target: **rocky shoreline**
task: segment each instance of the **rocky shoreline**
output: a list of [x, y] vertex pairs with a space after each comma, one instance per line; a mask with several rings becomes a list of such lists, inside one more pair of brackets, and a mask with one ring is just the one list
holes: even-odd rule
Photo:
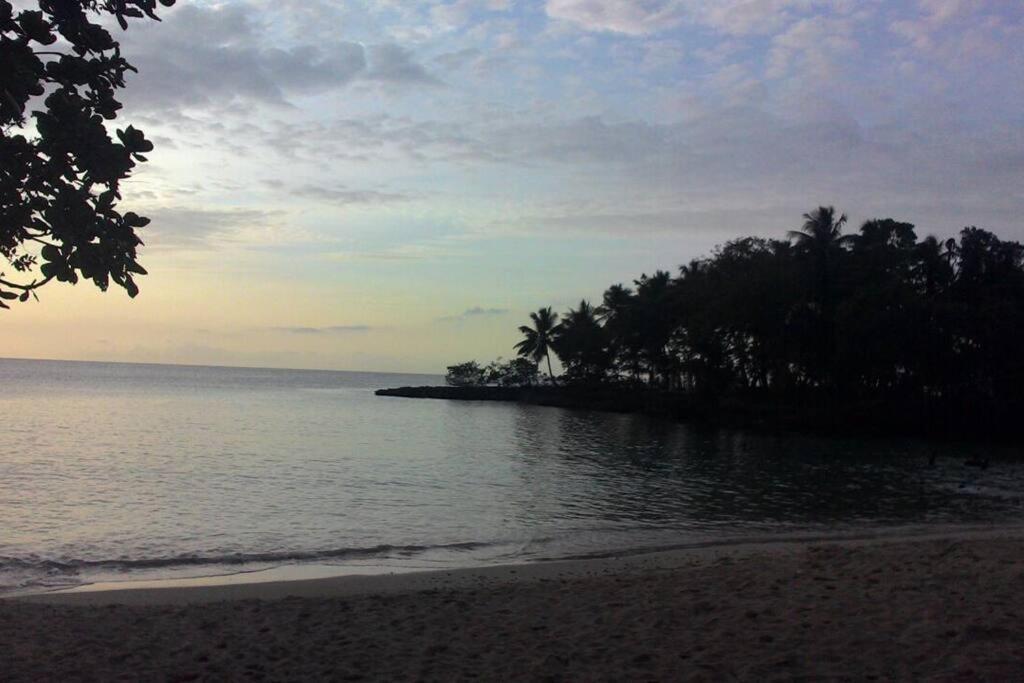
[[408, 386], [378, 390], [374, 393], [379, 396], [474, 401], [500, 401], [581, 410], [594, 410], [619, 413], [636, 413], [679, 420], [699, 417], [699, 412], [690, 396], [665, 392], [625, 390], [618, 387], [563, 387], [543, 386], [521, 387], [481, 386]]
[[805, 433], [864, 437], [881, 436], [915, 437], [981, 443], [1019, 442], [1019, 435], [1009, 425], [970, 414], [970, 410], [946, 406], [938, 410], [923, 404], [881, 400], [833, 401], [825, 394], [809, 394], [784, 401], [762, 397], [715, 397], [622, 385], [548, 386], [511, 387], [491, 386], [409, 386], [376, 390], [377, 396], [468, 401], [501, 401], [569, 409], [639, 414], [657, 418], [691, 422], [697, 426], [738, 428], [777, 433]]

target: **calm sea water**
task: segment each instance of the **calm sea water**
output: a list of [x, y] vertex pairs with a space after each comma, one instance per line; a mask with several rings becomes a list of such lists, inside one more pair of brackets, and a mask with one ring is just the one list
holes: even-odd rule
[[[981, 524], [1024, 521], [1024, 469], [1011, 450], [942, 447], [937, 467], [926, 466], [931, 447], [914, 441], [861, 441], [709, 431], [639, 417], [506, 404], [385, 398], [372, 395], [377, 387], [439, 383], [437, 376], [39, 361], [0, 360], [0, 406], [5, 422], [0, 437], [0, 592], [108, 581], [228, 574], [303, 563], [378, 571], [530, 561], [769, 535], [876, 532], [889, 527], [925, 529], [938, 524]], [[981, 454], [993, 458], [987, 471], [963, 467], [964, 459]]]

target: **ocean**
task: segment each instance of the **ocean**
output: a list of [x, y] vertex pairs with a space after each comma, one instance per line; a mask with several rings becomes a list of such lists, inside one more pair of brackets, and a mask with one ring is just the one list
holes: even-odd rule
[[[376, 388], [440, 383], [439, 376], [0, 359], [0, 406], [5, 421], [0, 437], [0, 594], [91, 585], [215, 576], [252, 577], [288, 570], [309, 575], [401, 571], [540, 561], [745, 540], [924, 532], [939, 526], [1024, 522], [1024, 469], [1014, 449], [928, 444], [911, 440], [866, 440], [714, 431], [642, 417], [502, 403], [462, 402], [376, 397]], [[992, 459], [985, 471], [962, 464], [977, 455]]]

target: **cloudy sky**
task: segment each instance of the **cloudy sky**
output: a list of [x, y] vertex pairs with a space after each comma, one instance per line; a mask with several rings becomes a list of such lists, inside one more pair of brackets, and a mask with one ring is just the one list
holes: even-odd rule
[[508, 356], [526, 312], [547, 304], [561, 309], [656, 268], [671, 269], [734, 236], [781, 236], [817, 204], [835, 204], [856, 222], [887, 215], [917, 223], [920, 234], [952, 235], [969, 223], [1024, 240], [1024, 4], [1005, 0], [534, 0], [180, 0], [161, 23], [137, 23], [121, 36], [124, 53], [141, 71], [128, 82], [122, 119], [143, 128], [158, 148], [128, 184], [123, 207], [150, 216], [142, 262], [150, 270], [135, 301], [118, 291], [56, 285], [41, 290], [41, 301], [4, 314], [0, 356], [437, 372], [453, 361]]

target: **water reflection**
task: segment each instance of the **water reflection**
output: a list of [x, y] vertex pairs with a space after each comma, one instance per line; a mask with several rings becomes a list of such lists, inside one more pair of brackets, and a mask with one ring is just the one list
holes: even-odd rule
[[398, 383], [394, 377], [327, 373], [0, 361], [1, 408], [19, 419], [0, 435], [0, 586], [37, 581], [84, 581], [87, 577], [215, 570], [234, 571], [250, 562], [390, 563], [394, 566], [446, 566], [553, 557], [783, 531], [833, 531], [893, 525], [1021, 520], [1022, 467], [1011, 449], [985, 451], [993, 464], [986, 471], [962, 466], [978, 450], [947, 445], [937, 451], [937, 465], [929, 467], [930, 446], [914, 441], [860, 441], [705, 430], [641, 417], [494, 403], [469, 403], [373, 397], [371, 388]]
[[[913, 440], [859, 440], [753, 434], [748, 432], [706, 430], [633, 416], [564, 411], [522, 406], [516, 408], [514, 429], [521, 459], [517, 471], [526, 489], [542, 492], [543, 498], [564, 501], [562, 515], [572, 518], [597, 518], [605, 522], [646, 527], [713, 529], [730, 522], [742, 527], [849, 525], [872, 523], [966, 522], [1013, 514], [1020, 506], [1020, 467], [1011, 460], [1011, 449], [994, 449], [992, 455], [1002, 466], [984, 474], [964, 467], [965, 449], [950, 445], [938, 448], [936, 465], [929, 467], [928, 460], [937, 447]], [[975, 494], [999, 492], [1009, 495], [985, 496]], [[986, 482], [979, 490], [977, 479]]]

